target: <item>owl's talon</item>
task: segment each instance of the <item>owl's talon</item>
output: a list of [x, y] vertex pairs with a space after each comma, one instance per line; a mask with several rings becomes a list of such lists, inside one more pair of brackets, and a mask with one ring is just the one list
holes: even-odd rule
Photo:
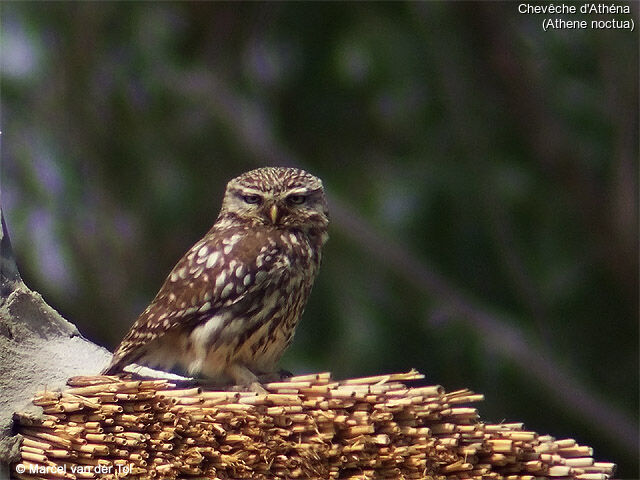
[[268, 391], [263, 387], [261, 383], [257, 382], [253, 382], [249, 387], [248, 390], [251, 391], [255, 392], [259, 394], [268, 394]]
[[269, 392], [264, 388], [260, 382], [257, 381], [250, 384], [245, 384], [235, 385], [228, 387], [228, 391], [239, 392], [254, 392], [260, 394], [268, 394]]

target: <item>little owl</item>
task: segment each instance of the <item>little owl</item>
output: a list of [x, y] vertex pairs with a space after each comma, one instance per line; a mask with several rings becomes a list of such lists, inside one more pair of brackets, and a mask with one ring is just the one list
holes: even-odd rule
[[216, 382], [232, 382], [242, 385], [254, 385], [260, 375], [274, 373], [278, 361], [291, 342], [299, 318], [304, 308], [320, 265], [322, 245], [327, 241], [328, 210], [321, 180], [302, 170], [282, 167], [266, 167], [247, 172], [231, 180], [227, 185], [220, 213], [213, 227], [182, 257], [166, 279], [156, 297], [140, 316], [117, 348], [110, 364], [102, 373], [115, 374], [131, 363], [210, 379]]

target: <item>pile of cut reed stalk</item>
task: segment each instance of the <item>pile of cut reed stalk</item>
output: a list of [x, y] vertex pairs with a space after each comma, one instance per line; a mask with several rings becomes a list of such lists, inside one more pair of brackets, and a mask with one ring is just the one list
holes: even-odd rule
[[42, 418], [18, 413], [13, 416], [19, 433], [24, 436], [20, 462], [11, 467], [16, 479], [117, 479], [231, 478], [418, 479], [537, 479], [541, 478], [594, 480], [610, 478], [615, 464], [594, 461], [591, 448], [569, 439], [559, 440], [524, 429], [521, 423], [486, 424], [480, 421], [476, 409], [467, 405], [484, 399], [468, 390], [445, 392], [441, 386], [410, 387], [424, 376], [413, 371], [407, 373], [334, 381], [328, 373], [299, 376], [263, 385], [268, 393], [208, 390], [200, 388], [178, 388], [168, 380], [131, 380], [105, 376], [73, 377], [68, 382], [69, 388], [61, 392], [42, 391], [32, 401], [44, 410]]

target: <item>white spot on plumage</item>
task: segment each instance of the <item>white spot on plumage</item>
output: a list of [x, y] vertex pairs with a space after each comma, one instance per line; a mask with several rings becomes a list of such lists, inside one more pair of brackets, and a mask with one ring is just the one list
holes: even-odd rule
[[223, 248], [223, 251], [226, 256], [227, 255], [230, 253], [233, 247], [232, 245], [228, 245]]
[[252, 278], [251, 274], [246, 274], [248, 275], [245, 275], [243, 282], [244, 285], [247, 286], [251, 283]]
[[176, 282], [178, 279], [178, 274], [176, 272], [172, 272], [170, 276], [170, 281], [172, 282]]
[[201, 306], [198, 310], [200, 312], [204, 312], [210, 309], [211, 307], [211, 303], [207, 301], [206, 303]]
[[187, 274], [187, 268], [185, 267], [183, 267], [179, 269], [177, 273], [179, 277], [183, 279], [186, 278]]
[[204, 257], [208, 252], [208, 247], [205, 245], [198, 250], [198, 256], [200, 257]]
[[223, 299], [227, 298], [230, 294], [234, 286], [233, 283], [230, 282], [224, 287], [220, 295], [221, 298]]
[[206, 268], [210, 268], [214, 266], [217, 262], [220, 256], [220, 253], [216, 251], [212, 253], [208, 256], [206, 264]]
[[218, 288], [222, 287], [225, 283], [226, 277], [226, 272], [223, 271], [218, 275], [216, 279], [215, 286]]
[[243, 277], [246, 271], [246, 267], [243, 265], [237, 266], [235, 274], [237, 278], [239, 278]]

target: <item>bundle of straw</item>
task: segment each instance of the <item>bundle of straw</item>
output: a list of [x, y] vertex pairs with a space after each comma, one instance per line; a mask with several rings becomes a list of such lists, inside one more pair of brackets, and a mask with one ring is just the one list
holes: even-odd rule
[[208, 390], [200, 388], [178, 388], [168, 380], [134, 380], [103, 376], [70, 378], [65, 392], [40, 391], [32, 401], [45, 411], [41, 417], [16, 413], [14, 419], [22, 436], [21, 461], [11, 469], [17, 479], [114, 479], [183, 478], [193, 476], [224, 479], [253, 478], [308, 478], [501, 479], [568, 478], [586, 480], [607, 479], [613, 472], [614, 464], [593, 461], [591, 447], [578, 445], [573, 439], [559, 440], [527, 430], [520, 423], [486, 424], [480, 421], [476, 409], [467, 406], [484, 398], [465, 389], [446, 393], [441, 386], [411, 387], [407, 385], [424, 377], [414, 372], [336, 381], [327, 373], [300, 376], [264, 385], [268, 393]]

